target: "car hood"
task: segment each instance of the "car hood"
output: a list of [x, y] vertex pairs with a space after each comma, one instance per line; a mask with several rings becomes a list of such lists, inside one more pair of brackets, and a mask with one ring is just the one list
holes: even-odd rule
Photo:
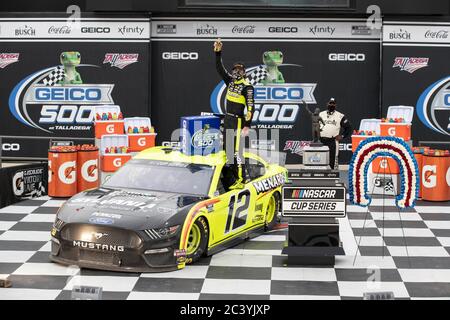
[[61, 208], [58, 213], [58, 218], [67, 223], [83, 223], [107, 225], [136, 230], [141, 230], [182, 224], [187, 213], [194, 204], [206, 198], [193, 195], [183, 195], [166, 192], [127, 190], [121, 189], [99, 188], [81, 193], [68, 200]]

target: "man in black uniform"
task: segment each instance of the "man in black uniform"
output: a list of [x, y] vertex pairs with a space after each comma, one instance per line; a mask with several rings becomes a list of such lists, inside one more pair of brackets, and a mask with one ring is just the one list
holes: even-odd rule
[[[227, 86], [226, 101], [226, 106], [224, 122], [224, 149], [226, 150], [227, 160], [230, 161], [233, 157], [233, 169], [236, 179], [235, 183], [229, 189], [242, 189], [245, 183], [244, 174], [244, 170], [245, 160], [243, 154], [243, 150], [244, 146], [241, 142], [241, 135], [247, 135], [252, 119], [254, 111], [254, 88], [246, 79], [245, 66], [241, 63], [234, 63], [231, 74], [224, 68], [221, 57], [222, 44], [219, 38], [214, 44], [214, 51], [216, 55], [216, 67], [218, 72]], [[233, 137], [233, 145], [227, 138]]]
[[328, 146], [330, 151], [329, 154], [330, 165], [331, 169], [338, 169], [338, 163], [337, 158], [339, 150], [339, 142], [350, 135], [352, 130], [351, 125], [345, 115], [337, 111], [336, 110], [336, 102], [334, 98], [331, 98], [328, 103], [326, 111], [323, 111], [319, 114], [322, 119], [324, 123], [321, 129], [320, 134], [320, 140], [324, 145]]

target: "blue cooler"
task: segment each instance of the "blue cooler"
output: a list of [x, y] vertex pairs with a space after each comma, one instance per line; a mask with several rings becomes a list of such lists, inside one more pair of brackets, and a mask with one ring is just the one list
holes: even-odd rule
[[191, 155], [206, 155], [218, 152], [221, 150], [220, 128], [220, 118], [216, 116], [190, 116], [181, 118], [181, 149], [184, 154]]

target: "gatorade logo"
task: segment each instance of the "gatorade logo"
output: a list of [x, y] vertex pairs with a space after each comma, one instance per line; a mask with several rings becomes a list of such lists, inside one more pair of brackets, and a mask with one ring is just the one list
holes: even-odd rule
[[48, 183], [51, 183], [52, 181], [52, 177], [53, 173], [51, 169], [52, 163], [52, 161], [50, 160], [48, 160]]
[[58, 176], [60, 181], [65, 184], [72, 184], [75, 182], [76, 178], [76, 162], [74, 161], [64, 162], [59, 168], [58, 171]]
[[[426, 188], [432, 188], [436, 187], [437, 182], [436, 175], [436, 165], [425, 165], [423, 168], [422, 178], [423, 184]], [[449, 175], [447, 172], [447, 180], [448, 182], [448, 177]]]
[[115, 158], [113, 161], [113, 165], [118, 168], [121, 167], [122, 163], [121, 158]]
[[83, 179], [88, 182], [96, 182], [98, 179], [98, 162], [95, 158], [91, 160], [87, 161], [82, 165], [81, 170], [81, 174]]
[[112, 124], [110, 124], [106, 126], [106, 132], [108, 133], [112, 133], [110, 134], [114, 133], [114, 125]]
[[137, 144], [142, 147], [144, 147], [146, 144], [146, 140], [143, 136], [141, 139], [140, 137], [137, 141]]
[[396, 132], [395, 127], [390, 127], [388, 130], [388, 134], [391, 136], [395, 136], [396, 134]]
[[386, 159], [382, 159], [380, 163], [380, 167], [383, 169], [387, 169], [387, 161]]

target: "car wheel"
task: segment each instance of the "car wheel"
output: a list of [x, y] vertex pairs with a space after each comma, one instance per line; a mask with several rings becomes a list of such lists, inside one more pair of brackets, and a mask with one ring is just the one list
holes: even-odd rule
[[204, 218], [198, 218], [194, 223], [191, 228], [188, 238], [186, 250], [186, 263], [189, 264], [193, 263], [199, 260], [206, 251], [208, 243], [209, 232], [207, 223]]
[[268, 203], [266, 211], [266, 217], [265, 230], [271, 230], [276, 225], [277, 221], [277, 217], [279, 205], [279, 196], [277, 192], [274, 192], [271, 196]]

